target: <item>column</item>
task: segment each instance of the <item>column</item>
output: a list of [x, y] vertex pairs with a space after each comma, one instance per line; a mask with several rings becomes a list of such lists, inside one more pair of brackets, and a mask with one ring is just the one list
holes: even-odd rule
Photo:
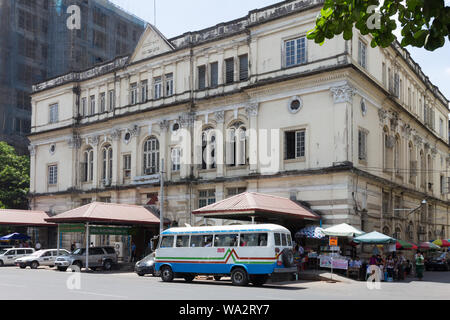
[[36, 191], [36, 145], [30, 144], [28, 148], [28, 149], [30, 153], [30, 193], [35, 193]]
[[94, 164], [93, 177], [93, 187], [94, 189], [98, 189], [99, 185], [99, 180], [101, 177], [101, 171], [99, 152], [98, 148], [99, 144], [99, 136], [93, 136], [88, 138], [88, 144], [90, 144], [93, 148], [93, 160]]
[[259, 108], [259, 104], [255, 103], [246, 107], [246, 111], [249, 119], [248, 142], [247, 152], [248, 152], [249, 163], [250, 173], [257, 173], [258, 171], [258, 129], [258, 123], [257, 119]]
[[215, 119], [217, 124], [216, 131], [217, 132], [216, 137], [216, 148], [215, 152], [216, 156], [217, 177], [223, 177], [225, 170], [225, 157], [224, 146], [226, 142], [226, 136], [224, 123], [225, 113], [224, 111], [216, 111], [215, 114]]
[[121, 164], [121, 154], [120, 145], [121, 131], [117, 129], [113, 130], [110, 134], [112, 140], [113, 156], [113, 166], [112, 170], [113, 174], [112, 179], [112, 185], [115, 186], [120, 185], [122, 180], [121, 177], [120, 162]]
[[132, 140], [131, 169], [131, 179], [133, 179], [138, 176], [140, 175], [139, 166], [139, 157], [142, 153], [139, 149], [139, 141], [140, 129], [136, 124], [133, 128], [128, 130], [130, 134], [133, 141]]
[[159, 141], [160, 145], [160, 161], [164, 161], [164, 178], [166, 181], [168, 177], [167, 174], [167, 170], [168, 164], [171, 164], [170, 158], [168, 155], [168, 151], [167, 134], [169, 127], [169, 121], [165, 120], [164, 120], [159, 123], [160, 129], [160, 137]]

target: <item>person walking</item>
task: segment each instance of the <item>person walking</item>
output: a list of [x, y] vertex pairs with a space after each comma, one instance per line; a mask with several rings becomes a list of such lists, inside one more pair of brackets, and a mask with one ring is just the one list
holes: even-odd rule
[[422, 281], [423, 277], [424, 269], [424, 257], [420, 251], [419, 250], [415, 256], [416, 266], [416, 274], [419, 279], [419, 281]]
[[131, 246], [131, 262], [135, 262], [136, 260], [136, 246], [134, 242], [133, 242]]

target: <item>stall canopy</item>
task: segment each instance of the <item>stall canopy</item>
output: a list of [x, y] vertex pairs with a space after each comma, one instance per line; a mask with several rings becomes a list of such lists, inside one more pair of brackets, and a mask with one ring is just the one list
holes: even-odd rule
[[14, 210], [2, 209], [0, 212], [0, 225], [14, 226], [19, 227], [54, 227], [55, 225], [46, 221], [49, 217], [47, 213], [43, 211]]
[[105, 203], [96, 202], [65, 212], [50, 218], [45, 219], [46, 221], [59, 224], [66, 223], [89, 223], [101, 225], [126, 225], [130, 226], [139, 225], [159, 225], [160, 221], [153, 213], [144, 207], [133, 205]]
[[357, 229], [352, 226], [349, 225], [344, 223], [344, 224], [337, 225], [323, 230], [323, 233], [328, 236], [352, 237], [359, 236], [364, 234], [364, 232]]
[[437, 250], [441, 249], [441, 247], [433, 243], [429, 242], [423, 242], [419, 244], [419, 248], [423, 250]]
[[401, 240], [397, 240], [396, 247], [397, 250], [410, 250], [408, 249], [417, 250], [418, 248], [418, 246], [413, 243], [407, 241]]
[[17, 233], [13, 233], [8, 235], [7, 235], [0, 238], [0, 241], [4, 241], [19, 240], [28, 240], [31, 238], [28, 236], [23, 234]]
[[296, 202], [289, 199], [260, 193], [246, 192], [193, 211], [194, 215], [212, 218], [235, 220], [249, 220], [250, 217], [253, 217], [255, 221], [266, 222], [274, 222], [285, 219], [290, 220], [310, 220], [315, 221], [320, 220], [320, 216], [309, 209]]
[[297, 232], [295, 235], [296, 238], [302, 238], [302, 237], [310, 239], [322, 239], [326, 237], [324, 233], [322, 228], [318, 226], [309, 226], [307, 227], [306, 227]]
[[436, 240], [432, 242], [432, 243], [441, 247], [450, 247], [450, 238], [449, 240], [443, 239], [438, 239], [440, 240]]
[[393, 238], [378, 232], [374, 231], [375, 232], [368, 233], [357, 237], [353, 239], [354, 242], [360, 244], [358, 243], [367, 244], [387, 244], [396, 243], [396, 239]]

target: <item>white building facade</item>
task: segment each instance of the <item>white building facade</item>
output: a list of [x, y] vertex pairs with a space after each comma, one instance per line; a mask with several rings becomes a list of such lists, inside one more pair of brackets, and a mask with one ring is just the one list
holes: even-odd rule
[[[428, 79], [406, 51], [395, 44], [385, 49], [370, 47], [370, 38], [356, 33], [350, 42], [337, 37], [320, 46], [306, 39], [307, 32], [313, 28], [322, 4], [319, 0], [295, 0], [252, 11], [246, 17], [168, 40], [154, 27], [148, 26], [133, 54], [80, 73], [71, 73], [34, 86], [31, 143], [31, 208], [56, 214], [93, 201], [138, 204], [157, 203], [160, 187], [158, 175], [164, 162], [165, 216], [180, 225], [206, 223], [190, 214], [193, 210], [245, 191], [261, 192], [296, 199], [304, 202], [321, 215], [324, 226], [345, 222], [368, 231], [378, 230], [405, 240], [424, 241], [449, 236], [449, 164], [448, 101]], [[208, 224], [220, 223], [209, 219]]]

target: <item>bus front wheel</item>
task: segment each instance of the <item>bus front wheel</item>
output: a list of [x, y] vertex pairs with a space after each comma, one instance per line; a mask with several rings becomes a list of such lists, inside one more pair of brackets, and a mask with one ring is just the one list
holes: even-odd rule
[[173, 281], [174, 277], [174, 274], [172, 270], [169, 266], [163, 266], [161, 270], [161, 277], [164, 282], [169, 282]]
[[246, 286], [248, 283], [248, 276], [246, 271], [242, 268], [237, 268], [232, 271], [231, 276], [232, 284], [236, 286]]

